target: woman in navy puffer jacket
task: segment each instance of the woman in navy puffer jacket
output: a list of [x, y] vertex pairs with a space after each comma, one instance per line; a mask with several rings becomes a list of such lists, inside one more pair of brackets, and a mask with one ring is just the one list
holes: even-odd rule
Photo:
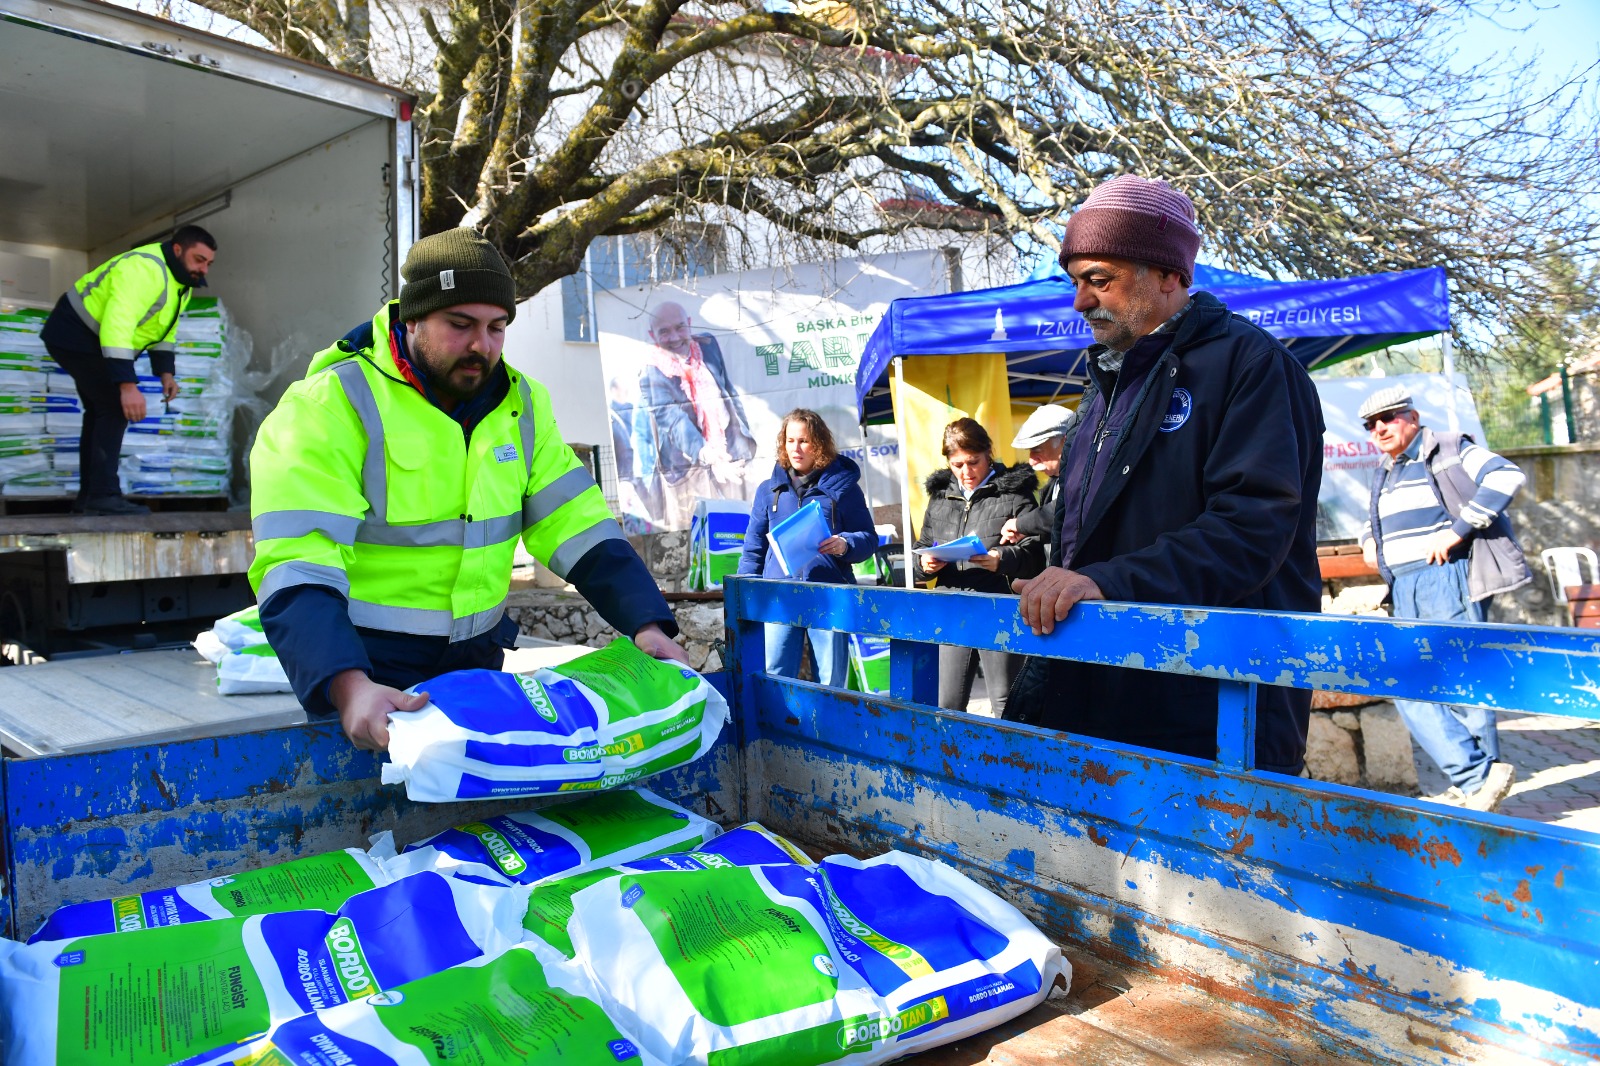
[[[871, 557], [879, 541], [860, 484], [860, 469], [854, 461], [838, 454], [830, 430], [817, 412], [797, 408], [783, 417], [777, 443], [778, 458], [773, 475], [757, 489], [737, 574], [775, 578], [788, 578], [767, 543], [767, 532], [811, 500], [816, 500], [832, 534], [817, 546], [818, 553], [802, 565], [796, 580], [854, 585], [855, 579], [850, 565]], [[844, 687], [848, 673], [847, 634], [813, 627], [809, 633], [820, 684]], [[804, 636], [799, 628], [768, 623], [766, 627], [766, 672], [789, 677], [798, 677]]]

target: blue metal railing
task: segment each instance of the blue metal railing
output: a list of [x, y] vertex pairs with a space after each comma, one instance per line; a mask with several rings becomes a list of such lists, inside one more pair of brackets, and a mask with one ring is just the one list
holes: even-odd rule
[[727, 623], [760, 648], [758, 622], [829, 628], [891, 639], [891, 695], [918, 703], [934, 703], [937, 645], [946, 644], [1219, 679], [1218, 763], [1227, 769], [1249, 770], [1255, 758], [1255, 686], [1263, 684], [1600, 719], [1600, 641], [1577, 630], [1097, 602], [1080, 603], [1050, 636], [1035, 635], [1019, 618], [1016, 598], [968, 593], [853, 587], [733, 578], [725, 585]]

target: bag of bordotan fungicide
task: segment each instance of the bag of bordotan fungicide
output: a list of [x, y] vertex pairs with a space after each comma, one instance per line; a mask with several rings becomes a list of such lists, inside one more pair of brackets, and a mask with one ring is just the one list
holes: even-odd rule
[[232, 1046], [245, 1047], [278, 1022], [375, 994], [521, 942], [528, 887], [478, 885], [432, 873], [421, 873], [349, 898], [336, 912], [301, 910], [22, 945], [0, 940], [0, 1037], [4, 1066], [105, 1066], [161, 1066]]
[[355, 894], [389, 883], [394, 879], [382, 866], [395, 856], [391, 835], [386, 832], [375, 838], [371, 852], [351, 849], [300, 858], [258, 869], [237, 872], [178, 887], [66, 905], [53, 912], [27, 942], [31, 943], [294, 910], [317, 909], [333, 912]]
[[450, 673], [415, 687], [430, 694], [430, 703], [419, 711], [393, 713], [389, 720], [389, 762], [382, 766], [383, 783], [405, 783], [409, 800], [428, 802], [554, 794], [613, 788], [697, 759], [709, 751], [729, 716], [726, 700], [697, 672], [646, 656], [624, 637], [605, 648], [561, 665], [524, 674], [472, 669]]
[[456, 827], [406, 847], [402, 855], [385, 863], [386, 871], [397, 877], [423, 868], [469, 879], [527, 884], [576, 871], [610, 866], [666, 851], [686, 850], [700, 845], [721, 833], [720, 827], [643, 789], [623, 788], [553, 804], [530, 811], [491, 817]]
[[211, 629], [200, 633], [192, 644], [209, 662], [218, 663], [227, 653], [240, 651], [248, 647], [268, 645], [268, 641], [259, 617], [259, 607], [253, 606], [217, 620]]
[[570, 932], [578, 960], [591, 972], [608, 1014], [645, 1050], [668, 1062], [729, 1066], [818, 1066], [839, 1061], [868, 1066], [973, 1035], [1039, 1005], [1069, 969], [1058, 948], [1008, 904], [943, 864], [891, 852], [865, 862], [838, 855], [811, 867], [794, 864], [619, 875], [589, 886], [574, 896]]
[[533, 947], [524, 944], [337, 1007], [284, 1022], [240, 1053], [204, 1057], [181, 1066], [339, 1066], [421, 1066], [438, 1063], [466, 1063], [477, 1066], [565, 1063], [583, 1066], [666, 1066], [631, 1042], [606, 1015], [583, 969], [540, 958]]
[[796, 844], [756, 823], [749, 823], [728, 831], [701, 846], [689, 850], [639, 859], [602, 869], [583, 871], [547, 880], [534, 886], [523, 923], [529, 941], [538, 943], [569, 959], [575, 954], [569, 928], [573, 913], [573, 897], [581, 890], [622, 873], [699, 870], [772, 864], [810, 865], [812, 861]]

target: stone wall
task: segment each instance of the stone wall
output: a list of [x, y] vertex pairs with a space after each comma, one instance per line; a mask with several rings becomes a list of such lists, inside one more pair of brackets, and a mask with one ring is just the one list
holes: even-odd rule
[[1522, 468], [1528, 480], [1509, 511], [1515, 531], [1535, 573], [1535, 581], [1512, 595], [1497, 597], [1490, 620], [1515, 624], [1568, 625], [1565, 608], [1555, 601], [1539, 557], [1542, 549], [1566, 546], [1587, 546], [1600, 552], [1600, 443], [1506, 449], [1502, 454]]
[[[600, 648], [618, 635], [577, 592], [563, 589], [532, 588], [513, 591], [509, 596], [507, 609], [523, 634], [540, 639]], [[678, 642], [685, 647], [692, 667], [711, 673], [723, 669], [725, 649], [722, 602], [681, 601], [670, 604], [681, 631]]]

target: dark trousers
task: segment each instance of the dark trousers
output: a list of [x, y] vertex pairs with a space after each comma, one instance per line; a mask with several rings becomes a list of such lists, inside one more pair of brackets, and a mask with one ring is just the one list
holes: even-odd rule
[[50, 356], [74, 379], [84, 413], [79, 444], [80, 468], [79, 500], [121, 495], [118, 467], [121, 447], [127, 423], [122, 411], [120, 383], [111, 379], [107, 371], [107, 360], [101, 355], [63, 351], [47, 345]]
[[981, 666], [993, 714], [997, 717], [1004, 715], [1012, 685], [1025, 657], [1015, 654], [944, 645], [939, 648], [938, 704], [941, 708], [966, 711], [976, 673]]

